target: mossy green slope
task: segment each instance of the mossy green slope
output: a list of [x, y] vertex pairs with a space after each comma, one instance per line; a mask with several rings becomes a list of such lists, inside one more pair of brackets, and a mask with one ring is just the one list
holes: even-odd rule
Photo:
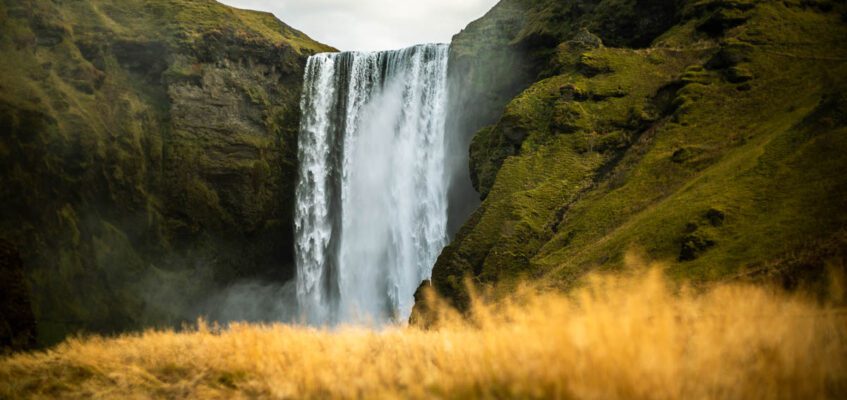
[[677, 0], [601, 0], [549, 1], [509, 0], [500, 2], [482, 18], [472, 23], [454, 38], [451, 44], [448, 79], [451, 94], [449, 108], [447, 124], [449, 147], [450, 170], [457, 171], [451, 176], [450, 211], [450, 230], [454, 232], [476, 205], [472, 200], [474, 195], [467, 185], [467, 150], [474, 132], [497, 121], [509, 101], [540, 78], [552, 75], [550, 61], [555, 55], [557, 45], [578, 35], [583, 27], [601, 35], [609, 46], [639, 48], [647, 46], [657, 36], [676, 23], [681, 2]]
[[41, 344], [48, 344], [75, 330], [112, 331], [177, 322], [200, 310], [199, 303], [211, 287], [263, 274], [280, 280], [290, 275], [292, 210], [302, 69], [308, 54], [334, 50], [283, 24], [270, 14], [233, 9], [210, 0], [101, 0], [58, 2], [42, 0], [14, 1], [0, 2], [0, 129], [0, 172], [4, 178], [0, 194], [0, 234], [20, 250], [32, 291]]
[[[477, 132], [471, 146], [471, 177], [485, 201], [439, 258], [432, 276], [436, 289], [461, 304], [466, 300], [463, 277], [505, 290], [521, 279], [539, 280], [555, 287], [569, 287], [590, 270], [620, 268], [625, 253], [633, 249], [667, 263], [673, 276], [698, 282], [752, 275], [775, 275], [791, 286], [808, 276], [820, 276], [826, 260], [847, 250], [847, 177], [847, 99], [843, 94], [847, 86], [846, 6], [833, 1], [681, 1], [674, 25], [663, 28], [646, 48], [614, 39], [598, 48], [596, 36], [609, 38], [608, 26], [583, 22], [590, 32], [577, 32], [554, 47], [537, 82], [509, 102], [498, 122]], [[538, 30], [553, 30], [570, 20], [555, 12], [535, 22]]]

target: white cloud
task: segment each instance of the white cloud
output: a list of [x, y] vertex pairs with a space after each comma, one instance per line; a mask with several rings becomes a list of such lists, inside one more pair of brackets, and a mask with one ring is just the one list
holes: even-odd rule
[[402, 48], [420, 43], [447, 42], [470, 22], [484, 15], [499, 0], [218, 0], [235, 7], [272, 12], [281, 20], [321, 42], [343, 50], [381, 50]]

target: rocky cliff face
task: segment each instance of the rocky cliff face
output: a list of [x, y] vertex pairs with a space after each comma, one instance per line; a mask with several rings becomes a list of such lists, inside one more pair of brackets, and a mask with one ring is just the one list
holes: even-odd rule
[[190, 1], [98, 0], [72, 3], [33, 0], [0, 2], [2, 26], [0, 73], [0, 173], [4, 178], [0, 195], [0, 235], [19, 248], [39, 325], [40, 342], [47, 344], [77, 330], [108, 332], [143, 326], [176, 323], [200, 311], [197, 306], [210, 289], [253, 276], [282, 280], [292, 276], [292, 204], [296, 171], [296, 150], [302, 70], [309, 54], [331, 50], [266, 14], [232, 9], [210, 0]]
[[27, 285], [23, 267], [18, 251], [11, 243], [0, 241], [0, 274], [3, 278], [0, 282], [0, 354], [8, 352], [29, 349], [35, 345], [36, 335], [36, 322], [32, 310], [29, 289]]
[[833, 1], [568, 1], [527, 2], [504, 0], [490, 13], [454, 38], [451, 73], [467, 80], [466, 91], [453, 110], [483, 110], [457, 114], [456, 133], [476, 132], [470, 144], [470, 176], [483, 201], [439, 258], [433, 273], [432, 286], [461, 306], [467, 301], [463, 277], [502, 293], [522, 279], [567, 289], [589, 271], [619, 268], [629, 250], [666, 262], [672, 275], [697, 282], [753, 276], [774, 276], [790, 287], [804, 280], [821, 278], [824, 264], [845, 252], [847, 182], [840, 171], [847, 169], [847, 120], [843, 92], [847, 85], [847, 54], [844, 4]]
[[488, 13], [455, 36], [451, 44], [449, 82], [451, 96], [450, 109], [459, 111], [448, 114], [447, 128], [450, 133], [452, 171], [458, 171], [452, 179], [451, 192], [451, 231], [455, 232], [479, 204], [472, 199], [478, 195], [469, 189], [468, 181], [473, 181], [474, 186], [482, 185], [481, 194], [484, 199], [495, 172], [473, 166], [468, 170], [468, 151], [473, 135], [482, 128], [496, 123], [508, 102], [538, 80], [556, 73], [555, 66], [551, 64], [558, 44], [573, 38], [585, 30], [597, 32], [608, 45], [639, 48], [648, 46], [652, 40], [678, 22], [681, 2], [664, 0], [618, 1], [581, 0], [575, 1], [540, 1], [510, 0], [500, 2]]

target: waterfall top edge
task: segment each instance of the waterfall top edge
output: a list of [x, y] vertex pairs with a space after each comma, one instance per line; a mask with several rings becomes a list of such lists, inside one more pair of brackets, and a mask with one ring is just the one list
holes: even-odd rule
[[325, 53], [312, 56], [307, 63], [301, 100], [301, 128], [298, 137], [299, 174], [295, 197], [295, 237], [297, 313], [313, 326], [355, 325], [382, 326], [408, 320], [414, 303], [414, 294], [421, 282], [430, 278], [433, 265], [446, 243], [447, 194], [446, 153], [447, 66], [450, 45], [437, 43], [384, 51]]
[[370, 55], [386, 53], [394, 53], [425, 47], [449, 47], [450, 43], [424, 43], [398, 49], [369, 51], [361, 51], [357, 50], [347, 51], [326, 52], [316, 53], [309, 58], [314, 57], [340, 55], [348, 54], [355, 55]]

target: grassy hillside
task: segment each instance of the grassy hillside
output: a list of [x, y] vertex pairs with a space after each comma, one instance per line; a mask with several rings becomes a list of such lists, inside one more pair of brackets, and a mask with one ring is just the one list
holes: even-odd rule
[[0, 235], [20, 253], [31, 292], [42, 344], [52, 343], [77, 330], [109, 332], [194, 318], [194, 307], [210, 288], [257, 275], [282, 280], [291, 275], [291, 220], [302, 69], [308, 54], [333, 49], [317, 43], [268, 14], [232, 9], [211, 0], [100, 0], [84, 1], [11, 0], [0, 2], [0, 174]]
[[[847, 178], [847, 97], [847, 45], [847, 7], [834, 1], [680, 1], [669, 26], [649, 25], [630, 27], [643, 35], [620, 35], [621, 28], [596, 20], [613, 1], [594, 2], [594, 14], [568, 19], [573, 12], [560, 7], [583, 2], [544, 2], [523, 8], [524, 18], [512, 32], [512, 48], [529, 32], [551, 32], [534, 50], [537, 75], [532, 84], [507, 103], [500, 118], [476, 132], [470, 147], [471, 178], [484, 201], [438, 260], [433, 276], [434, 288], [463, 305], [468, 301], [462, 278], [470, 275], [478, 285], [494, 284], [502, 294], [522, 279], [537, 280], [554, 287], [570, 288], [589, 270], [619, 268], [629, 248], [666, 262], [671, 276], [702, 282], [740, 278], [775, 279], [790, 287], [819, 278], [828, 259], [843, 257], [847, 244]], [[458, 42], [473, 41], [492, 13], [456, 37]], [[485, 59], [485, 47], [471, 50], [464, 57]], [[649, 9], [650, 1], [628, 2], [629, 7]], [[479, 79], [492, 78], [486, 69], [476, 68]], [[504, 1], [499, 7], [521, 7], [518, 1]]]
[[[262, 326], [238, 325], [222, 330], [202, 324], [195, 331], [153, 331], [111, 338], [89, 337], [71, 339], [48, 352], [17, 355], [0, 360], [0, 398], [301, 398], [581, 398], [632, 399], [843, 398], [847, 393], [847, 317], [836, 309], [758, 287], [723, 285], [699, 294], [670, 285], [655, 268], [649, 275], [595, 277], [590, 285], [568, 297], [523, 290], [510, 297], [511, 302], [496, 304], [474, 303], [472, 317], [466, 320], [441, 307], [439, 323], [430, 330], [391, 327], [381, 331], [345, 328], [330, 331], [283, 325]], [[643, 264], [629, 264], [635, 270], [645, 270]]]

